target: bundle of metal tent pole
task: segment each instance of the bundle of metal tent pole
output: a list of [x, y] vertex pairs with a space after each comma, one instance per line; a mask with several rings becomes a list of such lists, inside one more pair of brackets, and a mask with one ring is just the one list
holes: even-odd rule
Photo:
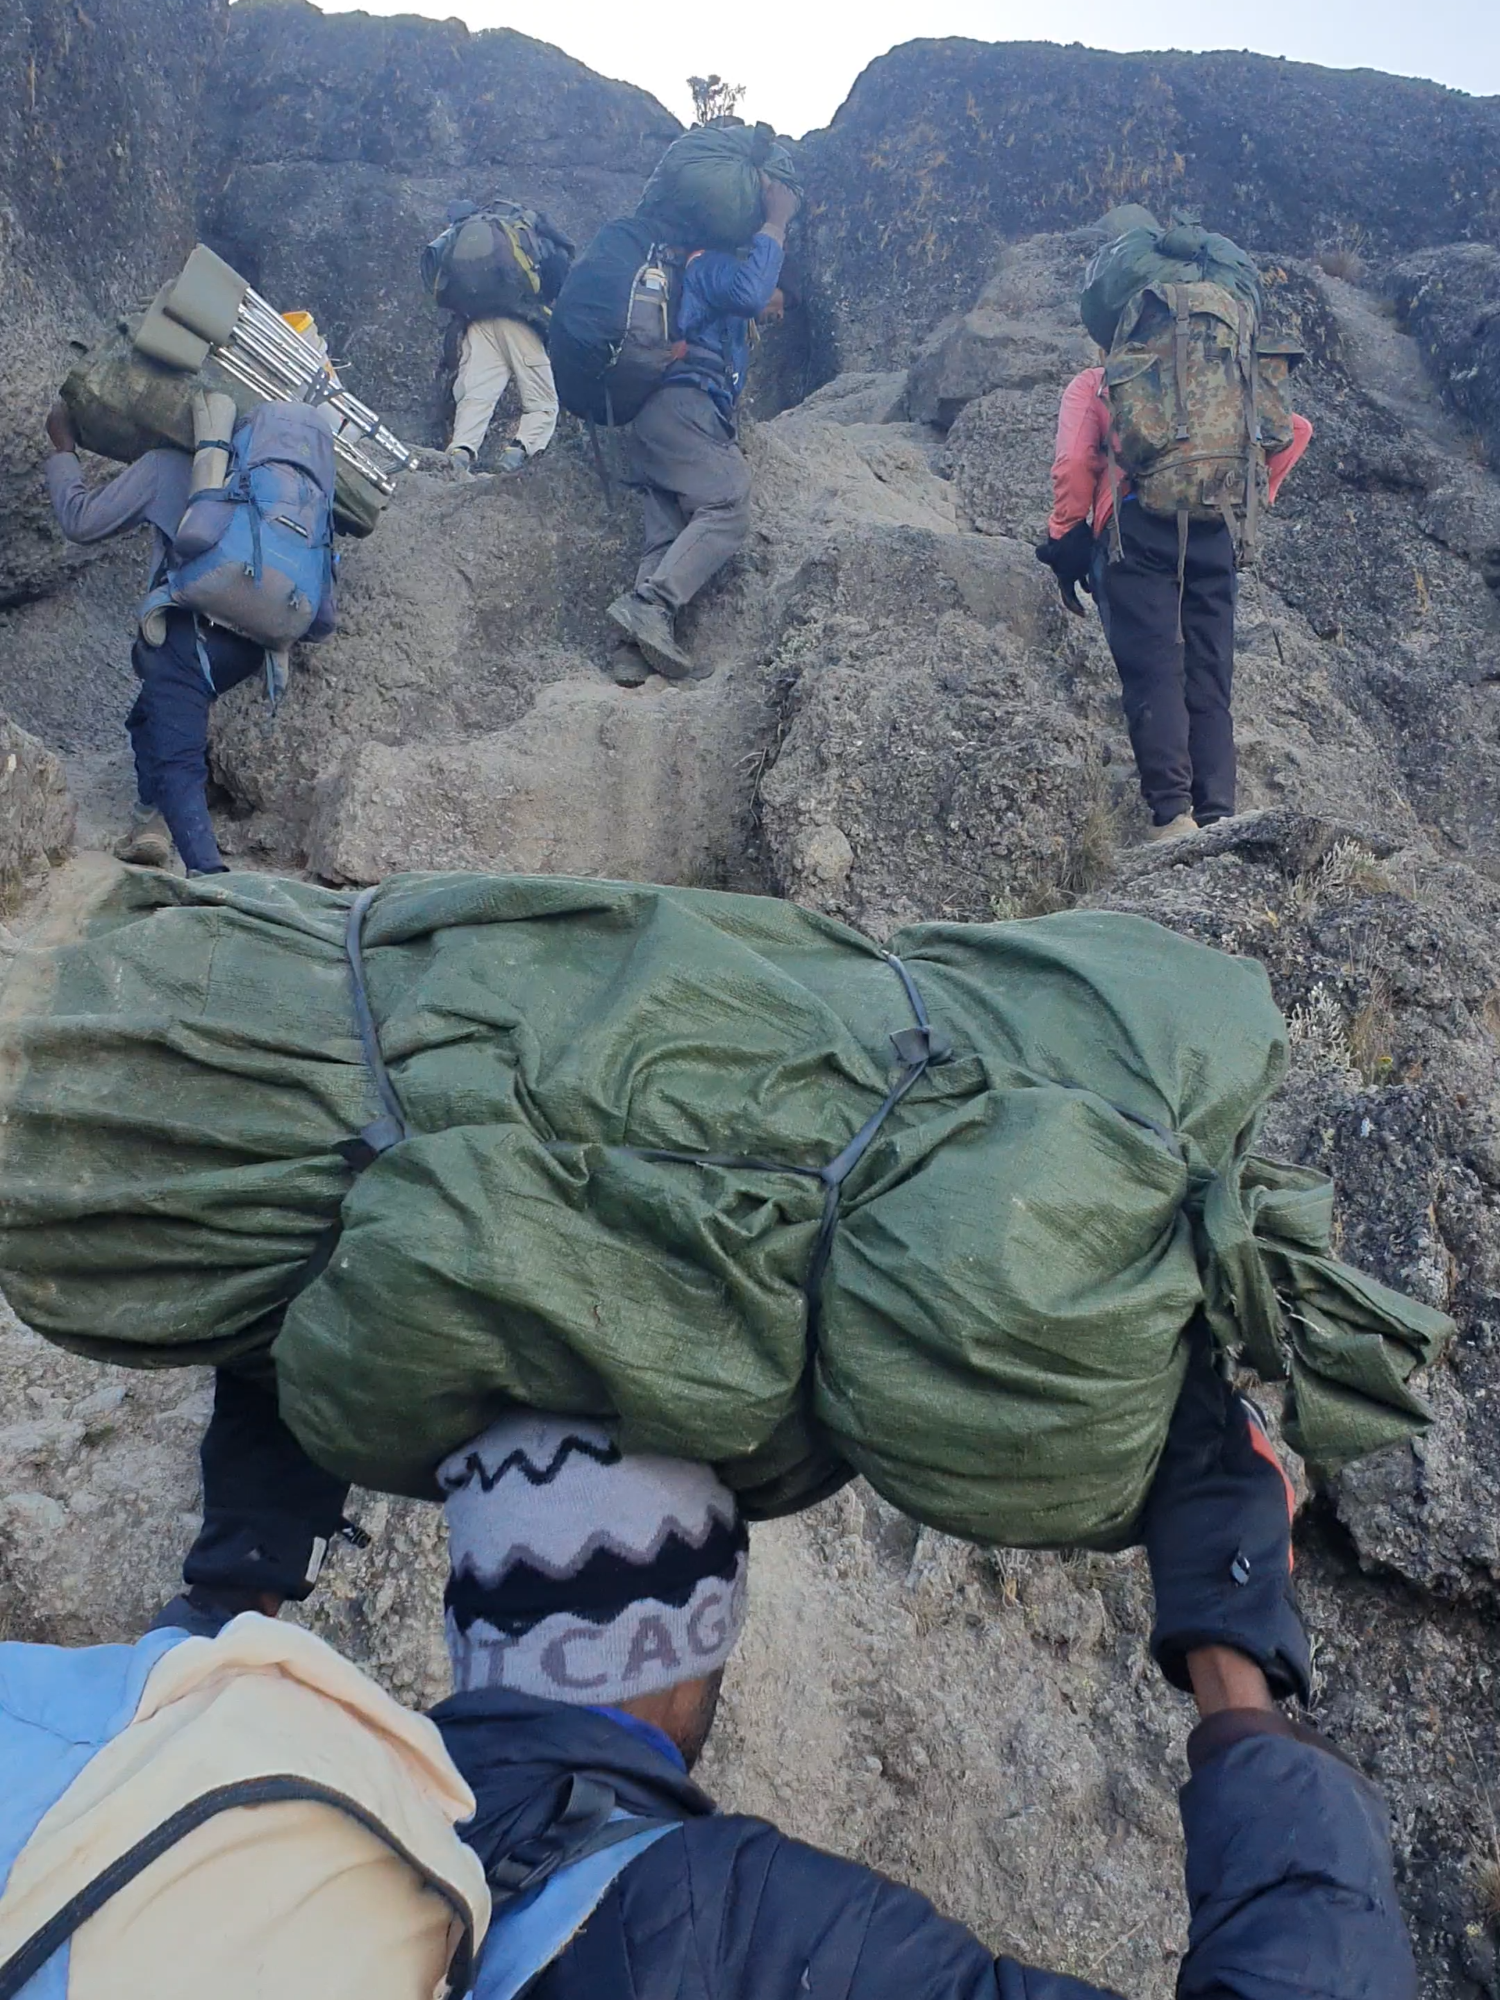
[[415, 454], [391, 433], [374, 411], [346, 391], [322, 349], [300, 334], [228, 264], [203, 244], [196, 246], [179, 276], [159, 292], [131, 336], [136, 351], [169, 368], [196, 373], [211, 358], [224, 373], [264, 400], [295, 399], [327, 404], [336, 418], [334, 452], [387, 499], [394, 490], [395, 474], [412, 464]]

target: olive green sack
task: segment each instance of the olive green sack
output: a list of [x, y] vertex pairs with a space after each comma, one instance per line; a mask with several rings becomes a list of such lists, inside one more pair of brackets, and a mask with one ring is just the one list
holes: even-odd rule
[[811, 1351], [803, 1292], [825, 1203], [817, 1171], [849, 1145], [926, 1043], [897, 965], [852, 930], [770, 899], [550, 878], [406, 875], [378, 889], [362, 925], [368, 990], [389, 1076], [411, 1133], [356, 1174], [341, 1151], [382, 1109], [356, 1033], [345, 941], [350, 896], [264, 875], [188, 880], [124, 870], [103, 888], [85, 939], [15, 959], [0, 1006], [0, 1282], [21, 1318], [62, 1345], [142, 1366], [273, 1351], [284, 1414], [315, 1457], [370, 1486], [430, 1494], [434, 1463], [511, 1402], [618, 1419], [625, 1446], [711, 1458], [757, 1515], [806, 1504], [855, 1467], [896, 1504], [939, 1529], [1007, 1544], [1118, 1543], [1140, 1509], [1182, 1375], [1185, 1327], [1198, 1311], [1267, 1378], [1290, 1373], [1292, 1441], [1327, 1468], [1413, 1432], [1426, 1417], [1406, 1378], [1440, 1349], [1450, 1323], [1332, 1258], [1330, 1183], [1252, 1154], [1257, 1115], [1286, 1070], [1285, 1034], [1262, 969], [1128, 916], [1081, 912], [997, 926], [926, 925], [891, 944], [950, 1057], [920, 1070], [841, 1190]]

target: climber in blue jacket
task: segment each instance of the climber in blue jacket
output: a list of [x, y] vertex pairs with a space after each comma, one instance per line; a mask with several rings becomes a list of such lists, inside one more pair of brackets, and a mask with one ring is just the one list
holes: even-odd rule
[[738, 252], [698, 249], [687, 252], [676, 292], [672, 332], [680, 352], [628, 430], [629, 483], [641, 494], [645, 540], [633, 589], [616, 598], [606, 614], [638, 650], [647, 666], [668, 678], [686, 680], [704, 677], [676, 636], [676, 616], [740, 549], [749, 531], [751, 471], [737, 440], [735, 411], [747, 378], [751, 324], [774, 311], [787, 227], [799, 204], [799, 196], [783, 183], [764, 176], [764, 222], [750, 244]]
[[[451, 1539], [445, 1619], [456, 1692], [432, 1714], [479, 1807], [461, 1831], [483, 1860], [497, 1901], [474, 1992], [482, 2000], [514, 1993], [518, 1958], [535, 2000], [776, 2000], [803, 1993], [867, 2000], [1086, 2000], [1095, 1988], [1000, 1956], [918, 1894], [746, 1816], [719, 1813], [691, 1779], [744, 1616], [748, 1540], [733, 1496], [705, 1465], [625, 1454], [600, 1424], [515, 1411], [439, 1468]], [[1322, 2000], [1415, 2000], [1416, 1970], [1395, 1892], [1384, 1804], [1375, 1789], [1319, 1735], [1278, 1706], [1309, 1695], [1310, 1646], [1290, 1593], [1292, 1493], [1257, 1412], [1220, 1379], [1202, 1331], [1140, 1526], [1156, 1595], [1151, 1653], [1170, 1684], [1192, 1694], [1200, 1718], [1187, 1743], [1190, 1778], [1181, 1794], [1191, 1931], [1177, 1986], [1183, 2000], [1315, 1994]], [[217, 1532], [197, 1545], [198, 1584], [162, 1616], [206, 1633], [249, 1602], [275, 1610], [270, 1563], [295, 1584], [339, 1511], [343, 1491], [305, 1485], [309, 1514], [299, 1537], [285, 1496], [298, 1490], [294, 1446], [268, 1402], [252, 1406], [236, 1391], [205, 1448], [206, 1504]], [[271, 1430], [257, 1454], [246, 1412], [257, 1409]]]

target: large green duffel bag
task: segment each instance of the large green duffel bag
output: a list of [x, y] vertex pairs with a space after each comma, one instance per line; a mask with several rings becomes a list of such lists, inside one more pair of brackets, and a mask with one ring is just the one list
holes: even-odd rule
[[1334, 1259], [1330, 1182], [1254, 1155], [1257, 1117], [1287, 1068], [1285, 1033], [1262, 968], [1124, 914], [1074, 913], [992, 926], [918, 925], [881, 950], [853, 930], [772, 899], [552, 878], [412, 874], [352, 896], [258, 874], [187, 880], [124, 870], [108, 878], [84, 936], [14, 958], [0, 1002], [0, 1283], [20, 1317], [61, 1345], [139, 1366], [272, 1353], [284, 1415], [315, 1458], [373, 1487], [430, 1494], [435, 1463], [512, 1403], [616, 1419], [626, 1447], [709, 1458], [759, 1515], [809, 1503], [855, 1470], [924, 1523], [998, 1544], [1111, 1546], [1128, 1534], [1161, 1450], [1195, 1316], [1265, 1377], [1289, 1376], [1289, 1437], [1325, 1468], [1411, 1434], [1426, 1415], [1407, 1378], [1442, 1345], [1450, 1323]]
[[[164, 366], [133, 348], [129, 320], [76, 362], [61, 388], [84, 449], [123, 463], [131, 463], [152, 449], [171, 445], [190, 452], [194, 449], [192, 398], [196, 389], [225, 392], [234, 399], [238, 416], [246, 417], [264, 400], [218, 365], [212, 354], [195, 373]], [[336, 461], [335, 526], [340, 532], [363, 538], [374, 531], [386, 502], [376, 486], [340, 456]]]
[[662, 233], [663, 239], [683, 248], [735, 249], [749, 243], [764, 222], [763, 172], [800, 190], [790, 154], [766, 123], [753, 126], [712, 126], [691, 128], [671, 144], [647, 184], [636, 212]]

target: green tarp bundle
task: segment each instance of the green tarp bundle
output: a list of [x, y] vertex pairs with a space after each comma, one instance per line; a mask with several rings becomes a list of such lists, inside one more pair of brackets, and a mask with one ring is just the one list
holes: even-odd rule
[[[554, 878], [406, 875], [376, 890], [362, 921], [366, 987], [391, 1085], [410, 1133], [356, 1173], [349, 1143], [384, 1111], [356, 1029], [346, 931], [351, 896], [268, 876], [179, 879], [124, 870], [107, 880], [81, 938], [16, 958], [0, 999], [0, 1283], [20, 1316], [50, 1339], [113, 1360], [150, 1366], [272, 1351], [284, 1414], [316, 1458], [374, 1487], [428, 1494], [435, 1462], [511, 1402], [618, 1419], [625, 1446], [710, 1458], [759, 1514], [807, 1503], [854, 1468], [921, 1521], [977, 1539], [1019, 1545], [1118, 1542], [1140, 1508], [1185, 1367], [1185, 1329], [1198, 1313], [1265, 1377], [1290, 1373], [1292, 1442], [1325, 1468], [1419, 1429], [1425, 1413], [1406, 1378], [1440, 1348], [1450, 1323], [1333, 1259], [1329, 1181], [1253, 1155], [1257, 1113], [1286, 1070], [1285, 1032], [1262, 969], [1129, 916], [1083, 912], [991, 926], [919, 925], [891, 941], [897, 963], [855, 932], [775, 900]], [[804, 1295], [829, 1197], [819, 1176], [904, 1084], [839, 1193], [811, 1329]]]
[[773, 128], [763, 123], [750, 127], [741, 124], [693, 126], [670, 145], [647, 184], [636, 212], [684, 248], [736, 249], [749, 243], [765, 220], [763, 174], [784, 182], [801, 194], [790, 152], [776, 140]]

